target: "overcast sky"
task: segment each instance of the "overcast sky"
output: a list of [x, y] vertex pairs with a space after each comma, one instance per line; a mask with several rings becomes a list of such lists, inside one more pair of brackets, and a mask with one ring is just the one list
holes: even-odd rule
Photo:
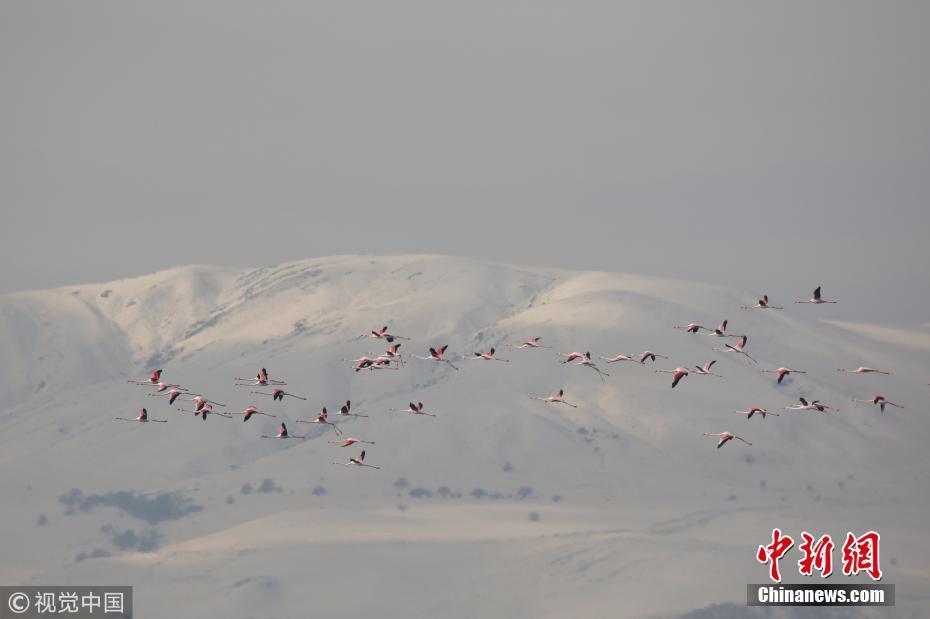
[[0, 260], [0, 292], [113, 279], [187, 263], [251, 266], [339, 253], [444, 253], [571, 268], [617, 270], [692, 278], [769, 294], [784, 302], [809, 295], [815, 284], [844, 302], [842, 317], [870, 321], [923, 323], [930, 319], [930, 2], [904, 2], [488, 2], [55, 2], [16, 0], [0, 3]]

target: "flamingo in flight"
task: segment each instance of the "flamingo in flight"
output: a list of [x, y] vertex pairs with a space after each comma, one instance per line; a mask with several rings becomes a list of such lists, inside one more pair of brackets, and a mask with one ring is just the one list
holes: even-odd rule
[[179, 385], [166, 383], [162, 382], [158, 382], [154, 384], [147, 382], [136, 383], [142, 386], [146, 386], [155, 387], [154, 391], [158, 393], [164, 392], [170, 389], [177, 389], [181, 391], [186, 391], [188, 390]]
[[297, 420], [297, 423], [317, 424], [328, 425], [332, 426], [334, 431], [338, 435], [342, 435], [341, 431], [335, 423], [328, 421], [328, 415], [326, 407], [323, 407], [315, 420]]
[[597, 372], [602, 381], [604, 376], [609, 376], [611, 375], [601, 370], [591, 359], [590, 352], [586, 352], [578, 362], [572, 365], [587, 367]]
[[175, 388], [166, 392], [150, 393], [146, 395], [153, 397], [161, 397], [165, 396], [170, 397], [168, 401], [169, 405], [173, 405], [176, 400], [182, 395], [188, 394], [186, 392]]
[[127, 382], [140, 385], [157, 385], [160, 381], [160, 377], [163, 371], [162, 369], [157, 369], [152, 372], [147, 380], [137, 380], [133, 379], [127, 380]]
[[537, 336], [519, 344], [508, 344], [508, 346], [519, 349], [528, 348], [550, 348], [552, 347], [540, 344], [541, 336]]
[[716, 362], [716, 360], [710, 360], [702, 366], [695, 365], [694, 367], [695, 369], [691, 371], [698, 375], [707, 376], [707, 375], [719, 377], [723, 377], [721, 375], [711, 372], [711, 369]]
[[289, 435], [288, 431], [284, 422], [282, 422], [279, 428], [278, 434], [273, 436], [267, 435], [262, 435], [261, 438], [266, 439], [303, 439], [306, 437], [304, 436]]
[[562, 356], [567, 358], [560, 360], [560, 363], [565, 364], [575, 360], [584, 358], [587, 353], [575, 352], [570, 353], [557, 353]]
[[206, 398], [201, 395], [195, 395], [195, 397], [189, 399], [187, 398], [180, 398], [195, 402], [195, 411], [193, 412], [198, 412], [206, 406], [215, 406], [226, 407], [226, 405], [221, 403], [210, 400]]
[[474, 356], [465, 358], [467, 359], [476, 360], [489, 360], [505, 362], [509, 362], [511, 360], [495, 357], [495, 348], [493, 347], [487, 351], [483, 352], [475, 352]]
[[827, 303], [834, 304], [838, 302], [831, 300], [826, 300], [822, 298], [821, 290], [822, 286], [818, 286], [813, 293], [813, 297], [809, 300], [796, 300], [795, 303], [798, 304], [823, 304]]
[[725, 348], [713, 348], [714, 351], [729, 352], [734, 352], [745, 356], [754, 363], [758, 362], [747, 353], [744, 349], [748, 341], [748, 336], [742, 335], [735, 345], [725, 344]]
[[129, 418], [115, 417], [114, 420], [128, 421], [135, 422], [158, 422], [167, 423], [167, 420], [155, 419], [149, 419], [147, 411], [145, 408], [142, 408], [139, 414], [136, 418]]
[[560, 389], [548, 397], [530, 396], [530, 399], [542, 401], [548, 404], [557, 403], [567, 405], [573, 408], [578, 408], [577, 405], [570, 403], [563, 399], [564, 389]]
[[449, 360], [444, 358], [444, 354], [448, 347], [448, 345], [443, 345], [442, 347], [438, 348], [429, 347], [429, 357], [425, 357], [414, 355], [417, 359], [446, 363], [455, 370], [459, 369]]
[[241, 412], [231, 413], [231, 415], [243, 415], [243, 422], [248, 422], [253, 415], [262, 415], [267, 416], [273, 418], [277, 417], [274, 415], [259, 411], [256, 406], [250, 405], [245, 409]]
[[784, 309], [783, 307], [770, 305], [769, 300], [767, 295], [763, 295], [763, 297], [757, 301], [757, 304], [753, 306], [741, 306], [742, 309]]
[[700, 330], [704, 330], [712, 332], [712, 330], [697, 323], [690, 323], [686, 325], [675, 325], [674, 328], [677, 329], [681, 329], [685, 330], [689, 333], [698, 334]]
[[707, 334], [708, 336], [719, 337], [739, 337], [735, 335], [730, 335], [726, 333], [728, 321], [727, 319], [724, 319], [711, 333]]
[[384, 339], [391, 344], [395, 340], [408, 340], [411, 338], [396, 335], [388, 333], [388, 326], [383, 326], [382, 328], [361, 334], [358, 339], [366, 337], [380, 339]]
[[306, 400], [308, 398], [286, 392], [281, 389], [275, 388], [271, 393], [267, 392], [251, 391], [252, 394], [268, 395], [272, 396], [274, 401], [283, 401], [284, 396], [290, 396], [302, 400]]
[[634, 362], [639, 362], [639, 360], [635, 358], [635, 355], [627, 355], [619, 354], [613, 357], [606, 357], [600, 356], [599, 358], [609, 363], [614, 363], [627, 361]]
[[721, 433], [703, 433], [704, 436], [709, 436], [718, 437], [719, 439], [717, 446], [718, 450], [720, 448], [728, 442], [734, 439], [738, 439], [751, 447], [752, 443], [741, 437], [730, 432], [726, 431]]
[[236, 386], [257, 386], [280, 385], [287, 385], [285, 381], [270, 379], [267, 371], [263, 366], [257, 374], [254, 380], [242, 378], [235, 378], [236, 381], [250, 381], [246, 382], [236, 383]]
[[886, 375], [890, 375], [890, 372], [871, 368], [869, 367], [859, 367], [855, 369], [849, 369], [841, 368], [836, 371], [840, 372], [853, 374], [857, 374], [876, 373]]
[[399, 367], [396, 365], [391, 366], [392, 360], [384, 357], [378, 357], [373, 360], [368, 368], [370, 371], [379, 370], [399, 370]]
[[342, 416], [350, 416], [361, 417], [366, 418], [370, 416], [366, 415], [350, 412], [351, 408], [351, 403], [348, 399], [340, 408], [338, 413], [335, 414]]
[[348, 462], [344, 463], [334, 462], [331, 463], [335, 465], [354, 466], [368, 467], [376, 469], [380, 469], [382, 467], [368, 464], [364, 462], [366, 451], [362, 450], [358, 456], [354, 458], [350, 458]]
[[808, 401], [806, 398], [801, 397], [799, 398], [800, 404], [788, 406], [784, 406], [785, 410], [793, 410], [797, 411], [808, 410], [816, 410], [820, 412], [833, 411], [838, 412], [839, 409], [820, 403], [819, 400]]
[[437, 415], [423, 411], [424, 406], [422, 402], [417, 403], [415, 404], [411, 402], [409, 405], [408, 409], [396, 409], [392, 408], [388, 410], [399, 412], [404, 412], [417, 415], [425, 415], [433, 417]]
[[853, 402], [866, 403], [872, 404], [876, 405], [880, 407], [881, 412], [885, 411], [885, 405], [896, 407], [902, 409], [906, 407], [889, 401], [884, 396], [880, 395], [876, 395], [870, 399], [854, 399]]
[[[402, 355], [399, 353], [400, 343], [395, 343], [390, 345], [386, 351], [374, 359], [375, 361], [380, 360], [390, 360], [402, 365], [403, 363]], [[370, 352], [367, 354], [374, 354]]]
[[342, 447], [347, 447], [357, 443], [372, 445], [376, 443], [372, 441], [367, 441], [351, 437], [345, 439], [340, 441], [328, 441], [329, 444], [336, 444]]
[[190, 412], [194, 414], [194, 416], [200, 416], [204, 422], [206, 420], [208, 415], [218, 415], [218, 416], [230, 419], [232, 418], [230, 414], [214, 411], [212, 404], [205, 402], [195, 406], [194, 410], [190, 411], [182, 409], [177, 409], [183, 412]]
[[760, 370], [761, 373], [768, 374], [777, 374], [777, 384], [781, 384], [785, 377], [790, 375], [792, 373], [805, 374], [808, 372], [794, 369], [787, 367], [780, 367], [775, 370]]
[[778, 413], [771, 412], [764, 408], [760, 407], [751, 407], [746, 410], [742, 410], [734, 411], [735, 413], [747, 415], [747, 419], [751, 419], [753, 415], [758, 414], [764, 419], [768, 415], [780, 416], [780, 414]]
[[639, 358], [638, 360], [641, 364], [645, 364], [646, 360], [651, 360], [654, 364], [657, 358], [668, 359], [669, 357], [652, 352], [653, 351], [646, 350], [639, 354]]
[[672, 370], [658, 369], [654, 371], [657, 373], [669, 373], [674, 375], [671, 387], [674, 388], [680, 381], [684, 377], [689, 375], [688, 369], [681, 367]]

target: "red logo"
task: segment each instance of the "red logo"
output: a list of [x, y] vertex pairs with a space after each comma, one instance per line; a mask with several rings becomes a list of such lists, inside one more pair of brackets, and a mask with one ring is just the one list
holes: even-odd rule
[[775, 582], [781, 582], [781, 577], [778, 562], [782, 557], [794, 544], [794, 540], [789, 536], [783, 536], [779, 528], [775, 528], [772, 532], [772, 543], [766, 546], [759, 546], [757, 552], [756, 558], [761, 564], [770, 564], [770, 578]]
[[[880, 534], [874, 531], [868, 531], [857, 538], [852, 532], [848, 532], [842, 548], [842, 569], [844, 576], [854, 576], [864, 571], [875, 581], [881, 580], [882, 576], [879, 559]], [[797, 562], [800, 575], [812, 576], [816, 570], [823, 579], [829, 577], [833, 572], [833, 553], [835, 545], [830, 535], [826, 534], [818, 538], [806, 531], [801, 534], [802, 541], [798, 548], [803, 555]], [[783, 534], [779, 528], [773, 528], [770, 544], [758, 546], [756, 558], [760, 563], [769, 565], [769, 578], [778, 584], [782, 581], [779, 562], [794, 545], [794, 540], [791, 536]]]
[[867, 572], [872, 579], [877, 581], [883, 578], [879, 563], [879, 549], [880, 535], [874, 531], [870, 531], [857, 538], [852, 533], [848, 531], [846, 541], [843, 546], [843, 573], [848, 576], [857, 574], [861, 571]]

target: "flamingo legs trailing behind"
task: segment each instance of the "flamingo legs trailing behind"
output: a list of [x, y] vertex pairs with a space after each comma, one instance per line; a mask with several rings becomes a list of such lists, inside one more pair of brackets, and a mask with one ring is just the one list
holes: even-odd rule
[[542, 401], [551, 404], [555, 403], [567, 405], [573, 408], [578, 408], [577, 405], [570, 403], [563, 399], [564, 391], [563, 389], [559, 389], [558, 391], [547, 397], [533, 396], [529, 396], [530, 399]]
[[114, 420], [137, 422], [156, 422], [167, 423], [167, 420], [155, 419], [149, 419], [147, 411], [145, 408], [142, 408], [139, 414], [136, 418], [129, 418], [115, 417]]
[[822, 286], [818, 286], [813, 293], [813, 297], [808, 300], [796, 300], [795, 303], [798, 304], [823, 304], [827, 303], [834, 304], [838, 302], [831, 300], [826, 300], [822, 298], [821, 290]]
[[689, 375], [689, 371], [685, 368], [680, 367], [673, 370], [658, 369], [654, 371], [657, 373], [668, 373], [673, 374], [672, 388], [676, 387], [682, 378]]
[[735, 411], [735, 413], [747, 415], [747, 419], [751, 419], [754, 414], [758, 414], [764, 419], [768, 415], [780, 416], [780, 414], [778, 413], [771, 412], [764, 408], [758, 407], [752, 407], [746, 410], [741, 410]]
[[853, 402], [874, 404], [880, 407], [881, 412], [884, 412], [886, 405], [903, 409], [904, 406], [888, 401], [884, 396], [877, 395], [870, 399], [852, 399]]
[[730, 432], [726, 431], [721, 433], [703, 433], [704, 437], [705, 436], [719, 437], [719, 441], [717, 444], [717, 448], [719, 449], [729, 441], [736, 439], [741, 441], [748, 445], [752, 446], [752, 443], [741, 437]]
[[354, 466], [367, 467], [376, 469], [380, 469], [382, 467], [368, 464], [364, 462], [366, 451], [362, 450], [358, 456], [354, 458], [350, 458], [348, 462], [344, 463], [334, 462], [331, 463], [335, 465]]
[[434, 417], [437, 415], [431, 413], [425, 412], [423, 403], [421, 402], [415, 404], [411, 402], [409, 405], [408, 409], [398, 409], [390, 408], [389, 411], [400, 412], [404, 412], [416, 415], [424, 415]]
[[444, 358], [444, 354], [449, 345], [445, 345], [439, 348], [429, 348], [430, 356], [425, 357], [414, 355], [417, 359], [446, 363], [455, 370], [459, 369], [447, 359]]
[[282, 422], [279, 428], [279, 433], [274, 436], [266, 435], [262, 435], [261, 438], [266, 439], [304, 439], [306, 436], [298, 436], [289, 434], [287, 429], [285, 423]]
[[276, 388], [272, 392], [268, 392], [252, 391], [249, 393], [255, 394], [268, 395], [272, 396], [274, 401], [282, 401], [285, 396], [293, 397], [301, 400], [305, 400], [308, 398], [301, 396], [295, 395]]
[[790, 375], [791, 373], [806, 374], [806, 372], [786, 367], [780, 367], [775, 370], [760, 370], [760, 373], [769, 374], [769, 373], [777, 375], [777, 383], [781, 384], [785, 377]]
[[752, 363], [757, 363], [755, 359], [748, 354], [744, 349], [748, 341], [748, 336], [742, 335], [735, 345], [725, 344], [725, 348], [713, 348], [714, 351], [727, 352], [731, 352], [741, 354], [747, 357]]

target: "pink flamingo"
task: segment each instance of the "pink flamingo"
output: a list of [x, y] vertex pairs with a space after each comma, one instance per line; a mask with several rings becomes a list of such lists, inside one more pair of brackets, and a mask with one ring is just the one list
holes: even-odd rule
[[708, 436], [719, 437], [719, 441], [717, 445], [718, 450], [720, 448], [728, 442], [734, 439], [738, 439], [751, 447], [752, 443], [739, 436], [727, 431], [720, 433], [703, 433], [704, 436]]
[[271, 393], [267, 392], [251, 391], [250, 393], [254, 394], [269, 395], [273, 397], [273, 401], [283, 401], [284, 396], [290, 396], [302, 400], [306, 400], [308, 398], [286, 392], [281, 389], [275, 388]]
[[775, 306], [769, 304], [769, 300], [767, 295], [763, 295], [763, 297], [756, 302], [758, 303], [754, 306], [741, 306], [742, 309], [784, 309], [783, 307]]
[[886, 405], [895, 407], [903, 409], [905, 407], [889, 401], [882, 395], [876, 395], [871, 399], [853, 399], [853, 402], [868, 403], [876, 405], [880, 407], [881, 412], [885, 413], [885, 407]]
[[328, 421], [328, 415], [326, 407], [323, 407], [318, 415], [317, 419], [306, 421], [308, 420], [297, 420], [297, 423], [318, 424], [328, 425], [332, 426], [334, 431], [338, 435], [342, 435], [341, 431], [335, 423]]
[[360, 454], [355, 458], [350, 458], [348, 462], [345, 463], [333, 462], [331, 463], [335, 465], [354, 466], [370, 467], [369, 468], [379, 469], [382, 467], [368, 464], [364, 462], [366, 451], [362, 450]]
[[194, 414], [194, 416], [200, 416], [204, 422], [206, 421], [207, 415], [218, 415], [218, 416], [230, 419], [232, 418], [230, 414], [214, 411], [212, 405], [208, 401], [203, 403], [198, 403], [192, 411], [187, 411], [183, 409], [177, 409], [183, 412], [190, 412]]
[[572, 365], [587, 367], [597, 372], [602, 381], [604, 376], [609, 376], [611, 375], [601, 370], [591, 359], [590, 352], [586, 352], [578, 362]]
[[250, 405], [245, 409], [241, 412], [231, 413], [231, 415], [243, 415], [243, 422], [248, 422], [253, 415], [261, 415], [268, 416], [272, 418], [276, 418], [276, 416], [274, 415], [259, 411], [256, 406]]
[[777, 384], [781, 384], [784, 378], [792, 373], [805, 374], [807, 372], [785, 367], [780, 367], [775, 370], [760, 370], [760, 373], [768, 374], [769, 373], [777, 375]]
[[352, 416], [365, 418], [370, 417], [367, 415], [359, 414], [350, 412], [351, 408], [351, 403], [348, 399], [340, 408], [338, 413], [335, 414], [342, 416]]
[[508, 346], [519, 349], [528, 348], [550, 348], [552, 347], [540, 344], [541, 336], [537, 336], [519, 344], [508, 344]]
[[259, 371], [254, 380], [241, 378], [235, 378], [236, 381], [248, 381], [250, 382], [236, 383], [236, 386], [257, 386], [280, 385], [287, 385], [285, 381], [270, 379], [267, 370], [263, 367]]
[[186, 391], [182, 391], [178, 389], [172, 389], [166, 392], [152, 393], [147, 394], [148, 396], [153, 397], [161, 397], [165, 396], [169, 397], [169, 405], [173, 405], [176, 400], [182, 395], [188, 394]]
[[729, 352], [734, 352], [745, 356], [754, 363], [758, 362], [747, 353], [744, 349], [748, 341], [748, 336], [742, 335], [735, 345], [725, 344], [725, 348], [713, 348], [714, 351]]
[[627, 361], [634, 362], [640, 362], [634, 355], [627, 355], [619, 354], [613, 357], [598, 357], [608, 363], [614, 363]]
[[402, 340], [408, 340], [411, 338], [399, 336], [388, 333], [388, 326], [383, 326], [382, 328], [361, 334], [358, 339], [366, 337], [380, 339], [384, 339], [390, 343], [397, 339]]
[[798, 398], [801, 403], [800, 405], [784, 406], [785, 410], [793, 410], [797, 411], [808, 410], [818, 410], [819, 412], [834, 411], [838, 413], [839, 409], [821, 403], [817, 400], [809, 401], [802, 397]]
[[158, 422], [167, 423], [167, 420], [153, 419], [149, 419], [147, 411], [145, 408], [142, 408], [139, 414], [136, 418], [129, 418], [115, 417], [114, 420], [128, 421], [137, 422]]
[[818, 286], [813, 293], [813, 297], [809, 300], [796, 300], [795, 303], [798, 304], [804, 303], [805, 304], [822, 304], [827, 303], [834, 304], [838, 301], [825, 300], [822, 298], [821, 291], [822, 286]]
[[585, 357], [585, 353], [577, 352], [572, 352], [570, 353], [558, 353], [559, 356], [567, 357], [564, 359], [560, 360], [560, 363], [565, 364], [578, 359], [582, 359]]
[[159, 383], [161, 375], [163, 371], [162, 369], [157, 369], [152, 372], [147, 380], [137, 380], [131, 379], [126, 381], [134, 384], [147, 385], [154, 385]]
[[767, 409], [760, 407], [752, 407], [744, 411], [742, 410], [734, 411], [735, 413], [747, 415], [747, 419], [751, 419], [754, 414], [758, 414], [764, 419], [768, 415], [780, 416], [780, 414], [768, 411]]
[[710, 360], [702, 366], [696, 365], [694, 370], [692, 370], [695, 374], [705, 376], [709, 375], [719, 377], [723, 376], [714, 373], [710, 371], [712, 367], [716, 362], [716, 360]]
[[347, 447], [357, 443], [373, 445], [376, 443], [372, 441], [365, 441], [357, 438], [349, 437], [341, 441], [328, 441], [329, 444], [336, 444], [342, 447]]
[[674, 388], [680, 381], [684, 377], [689, 376], [689, 371], [685, 368], [679, 367], [674, 370], [670, 370], [660, 369], [655, 370], [656, 373], [668, 373], [673, 374], [673, 381], [671, 387]]
[[423, 409], [424, 406], [422, 402], [415, 404], [411, 402], [409, 405], [408, 409], [397, 409], [391, 408], [390, 411], [400, 412], [404, 412], [417, 415], [425, 415], [433, 417], [436, 417], [436, 415], [431, 413], [425, 412]]
[[698, 334], [700, 330], [704, 330], [712, 332], [712, 330], [701, 325], [697, 323], [690, 323], [686, 325], [677, 325], [673, 327], [676, 329], [683, 329], [690, 333], [694, 334]]
[[668, 359], [669, 357], [652, 352], [653, 351], [646, 350], [639, 354], [638, 363], [645, 364], [646, 360], [651, 360], [654, 364], [657, 358]]
[[[403, 365], [402, 355], [398, 352], [401, 345], [402, 344], [396, 343], [390, 345], [386, 351], [374, 359], [375, 361], [382, 360], [388, 360]], [[370, 352], [367, 354], [374, 354]]]
[[578, 406], [568, 402], [563, 399], [564, 391], [563, 389], [559, 389], [558, 391], [547, 397], [529, 396], [530, 399], [542, 401], [548, 404], [557, 403], [567, 405], [573, 408], [578, 408]]
[[837, 370], [839, 372], [855, 374], [876, 373], [886, 375], [890, 375], [890, 372], [886, 371], [879, 370], [868, 367], [859, 367], [853, 370], [841, 368]]
[[475, 352], [473, 357], [468, 357], [465, 359], [480, 360], [491, 360], [505, 362], [509, 362], [509, 360], [500, 358], [494, 356], [496, 352], [494, 346], [485, 352]]
[[429, 348], [430, 357], [425, 357], [414, 355], [417, 359], [446, 363], [455, 370], [459, 369], [448, 360], [444, 358], [444, 354], [449, 345], [445, 345], [439, 348]]
[[720, 325], [715, 329], [711, 333], [707, 334], [708, 336], [719, 337], [739, 337], [734, 335], [728, 335], [726, 332], [728, 321], [727, 319], [724, 319]]
[[289, 435], [288, 431], [284, 422], [282, 422], [279, 428], [279, 433], [274, 436], [266, 435], [262, 435], [261, 438], [266, 439], [303, 439], [306, 437], [304, 436]]

